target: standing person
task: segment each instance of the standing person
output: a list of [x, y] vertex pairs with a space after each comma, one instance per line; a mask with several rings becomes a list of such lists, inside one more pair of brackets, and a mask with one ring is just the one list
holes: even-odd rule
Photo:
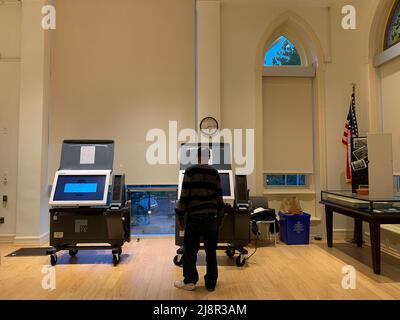
[[[183, 253], [183, 273], [184, 279], [175, 281], [175, 287], [189, 291], [194, 290], [199, 279], [199, 276], [196, 268], [197, 254], [199, 250], [201, 238], [203, 238], [206, 255], [207, 269], [205, 277], [205, 285], [208, 291], [214, 291], [217, 282], [218, 274], [218, 270], [216, 253], [218, 238], [218, 229], [222, 222], [224, 205], [222, 195], [221, 180], [218, 171], [208, 164], [210, 156], [210, 149], [201, 146], [197, 151], [198, 164], [190, 167], [185, 171], [179, 203], [176, 209], [179, 227], [185, 229]], [[186, 226], [184, 226], [185, 214], [186, 216]]]

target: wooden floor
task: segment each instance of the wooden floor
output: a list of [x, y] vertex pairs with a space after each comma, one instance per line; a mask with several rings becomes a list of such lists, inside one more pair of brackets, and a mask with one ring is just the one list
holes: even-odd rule
[[[205, 290], [203, 276], [205, 271], [203, 251], [199, 256], [198, 267], [201, 279], [195, 292], [187, 292], [173, 288], [173, 281], [182, 277], [182, 269], [171, 263], [176, 251], [173, 238], [143, 238], [139, 242], [135, 241], [125, 245], [121, 263], [118, 267], [113, 267], [110, 253], [105, 251], [92, 252], [88, 251], [80, 252], [76, 258], [71, 259], [67, 253], [61, 253], [56, 268], [56, 289], [48, 292], [42, 288], [42, 267], [49, 264], [49, 257], [3, 257], [18, 248], [0, 244], [1, 259], [0, 272], [0, 299], [223, 299], [308, 299], [400, 299], [400, 260], [384, 254], [382, 258], [382, 276], [374, 275], [370, 267], [370, 256], [369, 247], [360, 249], [349, 243], [336, 243], [334, 248], [329, 250], [323, 242], [310, 244], [309, 246], [290, 246], [282, 245], [261, 247], [243, 268], [236, 267], [232, 259], [225, 256], [223, 251], [219, 251], [219, 280], [217, 290], [211, 293]], [[344, 290], [341, 285], [343, 274], [341, 273], [343, 265], [353, 265], [357, 271], [356, 290]]]

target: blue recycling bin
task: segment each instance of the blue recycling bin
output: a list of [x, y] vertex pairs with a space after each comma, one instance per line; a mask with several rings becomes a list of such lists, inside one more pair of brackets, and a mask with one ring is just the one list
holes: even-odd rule
[[282, 212], [279, 212], [280, 222], [280, 240], [285, 243], [289, 245], [308, 245], [310, 237], [310, 221], [311, 215], [307, 213], [292, 215], [294, 214], [286, 214]]

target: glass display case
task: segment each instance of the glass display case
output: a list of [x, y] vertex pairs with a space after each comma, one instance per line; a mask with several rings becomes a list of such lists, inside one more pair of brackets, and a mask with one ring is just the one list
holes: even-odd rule
[[360, 195], [356, 193], [352, 193], [351, 191], [321, 191], [321, 202], [327, 202], [339, 205], [346, 207], [364, 211], [373, 214], [391, 213], [396, 214], [400, 214], [400, 194], [393, 194], [392, 196], [383, 198], [377, 198], [370, 195]]

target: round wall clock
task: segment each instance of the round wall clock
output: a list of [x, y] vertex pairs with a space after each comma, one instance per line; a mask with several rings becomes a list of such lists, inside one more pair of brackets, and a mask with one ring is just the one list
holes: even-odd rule
[[203, 134], [207, 136], [211, 136], [215, 134], [218, 131], [219, 127], [218, 122], [215, 118], [211, 117], [207, 117], [203, 119], [200, 124], [200, 129]]

